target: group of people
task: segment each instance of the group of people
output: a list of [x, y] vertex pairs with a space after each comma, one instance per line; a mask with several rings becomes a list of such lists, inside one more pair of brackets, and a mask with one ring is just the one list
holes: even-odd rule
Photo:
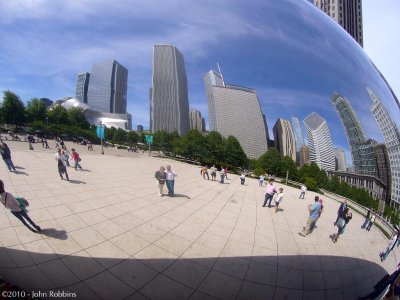
[[368, 209], [366, 217], [364, 222], [362, 226], [361, 225], [361, 229], [365, 229], [364, 228], [369, 232], [374, 223], [376, 218], [376, 214], [374, 210], [372, 209]]
[[274, 200], [275, 204], [275, 213], [278, 212], [280, 203], [283, 201], [283, 196], [284, 196], [283, 192], [283, 188], [279, 188], [279, 192], [277, 192], [275, 187], [273, 184], [273, 180], [271, 179], [269, 179], [267, 184], [266, 187], [266, 192], [264, 200], [263, 207], [271, 207], [271, 203], [275, 194], [277, 194]]
[[[227, 167], [221, 167], [219, 171], [214, 164], [210, 169], [211, 176], [211, 180], [213, 181], [217, 181], [216, 178], [218, 174], [220, 178], [220, 183], [224, 183], [225, 178], [227, 180], [228, 180], [228, 176], [227, 175], [228, 171]], [[210, 179], [209, 175], [208, 168], [207, 166], [203, 166], [200, 170], [200, 175], [205, 179], [209, 180]]]
[[172, 169], [170, 165], [165, 166], [167, 167], [161, 166], [159, 170], [155, 172], [155, 177], [157, 181], [158, 193], [159, 197], [163, 197], [164, 193], [163, 192], [164, 186], [166, 183], [168, 191], [168, 196], [173, 197], [175, 196], [174, 187], [175, 177], [179, 176], [172, 170]]
[[64, 149], [58, 148], [56, 153], [55, 155], [55, 159], [57, 162], [58, 172], [60, 176], [61, 180], [64, 180], [63, 175], [64, 173], [68, 182], [69, 180], [69, 175], [68, 177], [67, 167], [70, 167], [69, 158], [71, 154], [72, 159], [74, 162], [74, 169], [77, 170], [78, 168], [82, 170], [82, 166], [80, 164], [81, 159], [78, 153], [74, 148], [71, 149], [72, 155], [66, 148]]

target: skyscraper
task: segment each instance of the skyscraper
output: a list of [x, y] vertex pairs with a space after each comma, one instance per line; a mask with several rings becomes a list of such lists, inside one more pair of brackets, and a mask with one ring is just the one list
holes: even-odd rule
[[88, 89], [89, 85], [90, 73], [86, 72], [84, 73], [78, 74], [77, 81], [75, 96], [75, 98], [81, 102], [88, 104]]
[[153, 73], [152, 84], [151, 107], [151, 128], [152, 132], [163, 130], [170, 132], [176, 131], [178, 134], [183, 135], [187, 133], [190, 127], [189, 118], [189, 107], [187, 81], [183, 55], [172, 45], [155, 45], [153, 49]]
[[388, 154], [390, 166], [391, 184], [391, 201], [393, 201], [392, 206], [393, 204], [397, 210], [400, 206], [400, 135], [398, 129], [396, 125], [392, 120], [389, 114], [384, 106], [379, 99], [368, 86], [367, 91], [373, 103], [372, 107], [370, 109], [375, 118], [378, 125], [384, 138], [385, 143]]
[[339, 116], [343, 126], [349, 144], [353, 162], [355, 171], [357, 173], [373, 175], [367, 171], [363, 170], [363, 165], [365, 165], [361, 158], [360, 148], [366, 140], [359, 120], [355, 114], [346, 97], [343, 96], [336, 93], [332, 96], [332, 102]]
[[289, 121], [284, 119], [278, 118], [273, 128], [274, 139], [275, 141], [275, 146], [282, 156], [288, 156], [292, 158], [295, 163], [296, 161], [296, 150], [295, 139], [293, 131], [291, 125]]
[[296, 148], [296, 152], [299, 153], [302, 146], [305, 145], [304, 140], [302, 133], [302, 132], [298, 118], [294, 117], [292, 117], [291, 120], [291, 124], [295, 140]]
[[103, 112], [121, 114], [126, 114], [127, 102], [127, 86], [128, 70], [116, 61], [113, 60], [96, 63], [92, 67], [92, 71], [90, 77], [88, 93], [88, 104], [92, 110]]
[[203, 131], [203, 127], [202, 122], [203, 118], [201, 116], [201, 112], [197, 110], [192, 110], [191, 109], [189, 118], [190, 120], [190, 129], [196, 129], [201, 132]]
[[342, 27], [363, 47], [363, 35], [362, 12], [362, 0], [315, 0], [314, 4], [328, 15], [334, 20]]
[[308, 146], [304, 145], [300, 148], [299, 166], [301, 167], [306, 164], [310, 163], [310, 159], [309, 150]]
[[347, 164], [346, 159], [345, 152], [343, 149], [339, 148], [334, 148], [335, 162], [335, 170], [338, 171], [346, 171], [347, 169]]
[[307, 133], [308, 144], [310, 156], [310, 162], [314, 162], [322, 169], [328, 171], [335, 171], [335, 158], [334, 154], [332, 141], [328, 126], [326, 120], [313, 111], [310, 115], [305, 118], [303, 122], [305, 126]]
[[231, 135], [237, 138], [247, 156], [251, 158], [258, 158], [268, 150], [266, 137], [265, 126], [259, 101], [255, 90], [243, 87], [229, 85], [225, 85], [222, 74], [212, 70], [204, 75], [204, 80], [208, 99], [209, 109], [210, 130], [219, 132], [224, 137]]
[[374, 148], [377, 164], [378, 176], [386, 186], [386, 198], [385, 200], [389, 203], [390, 203], [391, 191], [391, 178], [390, 165], [389, 158], [386, 146], [382, 143], [383, 144], [376, 144]]

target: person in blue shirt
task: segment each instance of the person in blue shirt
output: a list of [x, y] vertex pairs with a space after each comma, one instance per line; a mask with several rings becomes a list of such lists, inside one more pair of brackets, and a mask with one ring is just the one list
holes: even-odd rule
[[304, 237], [311, 233], [312, 229], [315, 225], [320, 215], [321, 209], [321, 204], [319, 201], [319, 197], [315, 195], [314, 204], [311, 204], [308, 206], [309, 216], [305, 227], [303, 227], [303, 231], [298, 233], [300, 235]]

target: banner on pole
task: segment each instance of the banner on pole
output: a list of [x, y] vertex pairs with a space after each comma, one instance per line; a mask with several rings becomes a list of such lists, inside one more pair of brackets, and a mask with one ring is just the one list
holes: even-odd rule
[[153, 136], [151, 135], [145, 135], [145, 139], [147, 144], [149, 145], [150, 143], [150, 145], [153, 144]]
[[98, 138], [103, 139], [105, 138], [105, 126], [101, 125], [97, 125], [96, 132]]

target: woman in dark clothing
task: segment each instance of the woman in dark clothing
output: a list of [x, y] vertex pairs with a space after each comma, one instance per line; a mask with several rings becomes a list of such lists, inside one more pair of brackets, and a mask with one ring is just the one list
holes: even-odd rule
[[339, 236], [343, 234], [346, 226], [348, 223], [352, 218], [352, 214], [349, 209], [350, 208], [346, 207], [344, 212], [341, 217], [339, 217], [336, 223], [337, 228], [338, 226], [338, 231], [337, 233], [333, 235], [333, 237], [332, 241], [335, 243], [336, 243], [339, 237]]

